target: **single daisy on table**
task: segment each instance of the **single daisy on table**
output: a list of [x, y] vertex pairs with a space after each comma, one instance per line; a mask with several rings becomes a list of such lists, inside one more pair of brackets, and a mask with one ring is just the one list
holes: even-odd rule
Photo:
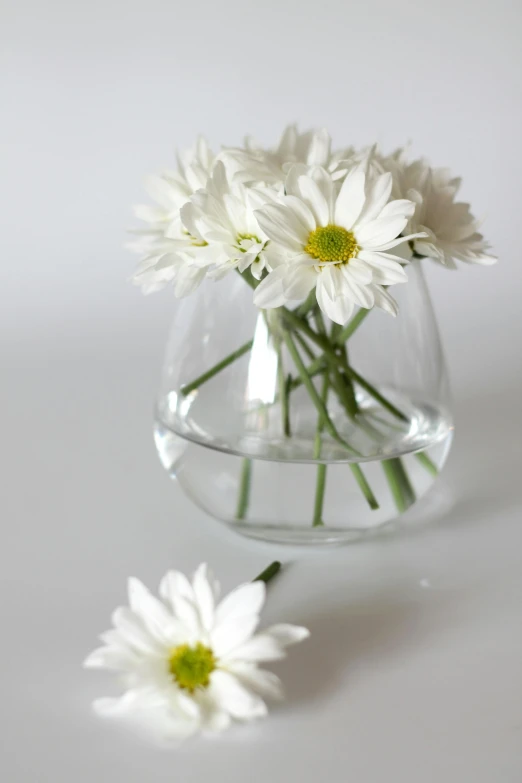
[[398, 312], [396, 302], [384, 287], [407, 281], [407, 276], [403, 266], [404, 258], [390, 251], [416, 237], [425, 234], [401, 235], [415, 209], [415, 204], [407, 199], [390, 200], [393, 176], [389, 173], [372, 177], [358, 167], [349, 172], [339, 188], [330, 173], [319, 166], [304, 174], [301, 166], [296, 166], [289, 173], [279, 204], [270, 204], [256, 211], [257, 220], [266, 235], [287, 254], [256, 289], [254, 301], [261, 309], [274, 308], [306, 297], [315, 287], [318, 306], [334, 322], [345, 325], [352, 313], [355, 305], [365, 308], [379, 307], [394, 315]]
[[117, 608], [112, 617], [114, 628], [100, 636], [105, 645], [91, 653], [84, 663], [86, 667], [112, 670], [120, 673], [126, 691], [121, 697], [100, 699], [94, 703], [95, 712], [104, 716], [126, 719], [164, 740], [191, 735], [199, 731], [222, 731], [234, 721], [249, 721], [267, 715], [266, 698], [281, 698], [282, 684], [276, 675], [259, 668], [259, 663], [285, 658], [285, 648], [306, 638], [310, 633], [304, 628], [287, 624], [276, 625], [256, 634], [266, 592], [264, 581], [258, 581], [240, 585], [219, 602], [220, 587], [205, 564], [201, 564], [190, 582], [181, 572], [169, 571], [161, 581], [158, 599], [137, 579], [130, 579], [128, 589], [129, 607]]

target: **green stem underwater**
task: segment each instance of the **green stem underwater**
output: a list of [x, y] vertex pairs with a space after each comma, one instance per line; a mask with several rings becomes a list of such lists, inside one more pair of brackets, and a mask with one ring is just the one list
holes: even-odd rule
[[248, 509], [250, 497], [251, 476], [252, 470], [252, 462], [250, 458], [244, 458], [242, 463], [240, 481], [239, 493], [236, 514], [236, 519], [243, 520], [246, 516]]
[[[321, 462], [317, 467], [317, 471], [316, 486], [314, 504], [313, 520], [312, 524], [315, 527], [324, 525], [323, 516], [323, 511], [327, 465]], [[313, 457], [317, 461], [321, 456], [322, 438], [322, 433], [324, 426], [324, 422], [323, 417], [319, 414], [316, 433], [314, 442]], [[321, 394], [321, 398], [325, 406], [327, 406], [327, 400], [329, 384], [328, 374], [324, 372]]]
[[253, 344], [253, 340], [250, 340], [242, 345], [240, 348], [228, 355], [222, 360], [188, 384], [181, 387], [181, 395], [186, 396], [212, 378], [246, 353], [251, 350]]

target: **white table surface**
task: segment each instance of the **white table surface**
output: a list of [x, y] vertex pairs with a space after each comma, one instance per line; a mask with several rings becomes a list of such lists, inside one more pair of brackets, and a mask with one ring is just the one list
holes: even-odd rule
[[[443, 478], [421, 510], [395, 533], [354, 545], [324, 549], [302, 549], [260, 544], [232, 534], [194, 508], [159, 466], [152, 441], [149, 415], [160, 349], [147, 357], [125, 354], [126, 336], [103, 351], [78, 338], [74, 351], [64, 339], [43, 357], [18, 352], [7, 360], [8, 382], [2, 389], [4, 465], [2, 469], [5, 512], [1, 571], [2, 631], [2, 700], [5, 779], [7, 783], [162, 780], [271, 783], [293, 780], [311, 783], [326, 774], [332, 783], [396, 780], [427, 783], [458, 781], [517, 783], [522, 772], [521, 733], [522, 660], [521, 581], [522, 516], [518, 395], [515, 389], [457, 401], [457, 438]], [[268, 721], [235, 728], [218, 740], [193, 740], [174, 752], [160, 751], [114, 725], [95, 719], [89, 708], [92, 699], [110, 692], [111, 678], [82, 668], [81, 660], [96, 644], [96, 635], [107, 628], [110, 612], [124, 600], [126, 576], [137, 575], [153, 588], [168, 567], [192, 570], [202, 559], [211, 562], [226, 588], [251, 577], [275, 557], [284, 560], [285, 570], [271, 586], [265, 621], [289, 620], [309, 626], [312, 638], [293, 650], [290, 659], [274, 666], [286, 684], [287, 702], [274, 708]]]
[[[318, 783], [520, 783], [522, 776], [522, 624], [521, 293], [520, 188], [521, 176], [520, 5], [511, 1], [441, 0], [436, 3], [267, 0], [262, 4], [233, 0], [68, 1], [17, 0], [2, 7], [0, 83], [2, 171], [0, 295], [0, 780], [4, 783]], [[275, 547], [240, 539], [197, 511], [161, 469], [152, 441], [151, 413], [173, 300], [171, 292], [145, 299], [126, 282], [135, 261], [122, 247], [132, 204], [144, 200], [142, 176], [174, 165], [172, 146], [187, 147], [202, 130], [214, 146], [238, 143], [247, 131], [269, 144], [294, 119], [304, 127], [328, 125], [337, 145], [381, 143], [386, 151], [412, 138], [413, 150], [464, 177], [463, 198], [470, 201], [502, 262], [493, 269], [464, 268], [455, 274], [430, 266], [430, 280], [455, 393], [456, 438], [444, 475], [426, 504], [397, 532], [356, 545], [324, 550]], [[217, 741], [194, 740], [175, 752], [162, 751], [91, 715], [90, 701], [109, 692], [112, 679], [80, 667], [116, 606], [124, 601], [127, 576], [137, 575], [153, 588], [168, 568], [194, 569], [203, 559], [211, 563], [226, 588], [248, 579], [275, 558], [284, 560], [285, 572], [272, 584], [264, 621], [284, 620], [309, 625], [312, 637], [275, 668], [286, 683], [287, 699], [265, 722], [232, 730]]]

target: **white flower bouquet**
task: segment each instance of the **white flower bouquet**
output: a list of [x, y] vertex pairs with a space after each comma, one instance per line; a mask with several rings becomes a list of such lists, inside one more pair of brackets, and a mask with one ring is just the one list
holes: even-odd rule
[[[269, 404], [278, 408], [277, 418], [281, 439], [293, 438], [294, 394], [304, 394], [317, 413], [306, 460], [317, 463], [312, 517], [313, 527], [322, 526], [328, 447], [335, 446], [335, 460], [345, 460], [370, 510], [381, 504], [366, 475], [364, 462], [378, 456], [398, 511], [405, 510], [416, 498], [399, 450], [382, 448], [382, 431], [376, 425], [384, 415], [387, 428], [411, 432], [413, 417], [403, 404], [353, 367], [351, 344], [374, 309], [397, 317], [399, 309], [394, 293], [395, 286], [407, 286], [420, 257], [428, 257], [451, 269], [459, 262], [487, 265], [496, 263], [467, 204], [456, 201], [460, 182], [443, 169], [433, 169], [423, 160], [410, 161], [403, 149], [386, 156], [375, 147], [359, 150], [348, 148], [333, 151], [327, 131], [299, 133], [295, 126], [289, 126], [275, 149], [266, 149], [247, 139], [243, 148], [225, 148], [215, 157], [203, 139], [179, 161], [178, 170], [148, 180], [148, 190], [156, 205], [137, 207], [136, 215], [147, 223], [132, 246], [143, 256], [133, 279], [147, 294], [172, 282], [176, 297], [187, 297], [205, 281], [239, 275], [251, 292], [253, 305], [258, 309], [276, 357], [277, 388]], [[247, 340], [196, 377], [183, 380], [177, 399], [188, 399], [252, 350], [252, 334]], [[245, 517], [250, 489], [250, 456], [247, 452], [240, 481], [237, 518]], [[415, 442], [406, 449], [417, 454], [419, 463], [433, 477], [439, 466]], [[374, 452], [360, 446], [359, 433], [381, 445]]]

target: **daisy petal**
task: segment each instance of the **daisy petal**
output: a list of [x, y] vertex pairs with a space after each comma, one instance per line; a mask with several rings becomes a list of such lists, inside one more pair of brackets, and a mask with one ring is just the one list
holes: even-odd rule
[[231, 659], [240, 661], [257, 662], [275, 660], [285, 657], [284, 651], [274, 637], [259, 633], [240, 647], [236, 648], [227, 660]]
[[389, 172], [375, 178], [371, 183], [364, 207], [357, 220], [358, 226], [364, 222], [369, 222], [378, 217], [388, 201], [391, 193], [393, 181], [391, 173]]
[[252, 615], [259, 615], [266, 599], [266, 587], [264, 583], [260, 581], [248, 583], [239, 586], [229, 593], [219, 604], [216, 610], [216, 624]]
[[209, 685], [210, 694], [218, 704], [234, 718], [247, 720], [263, 716], [267, 714], [267, 707], [263, 700], [240, 683], [238, 679], [228, 672], [217, 670], [212, 674], [210, 687]]
[[379, 218], [363, 225], [357, 229], [356, 236], [357, 242], [364, 248], [376, 248], [394, 239], [399, 235], [406, 225], [407, 221], [406, 217], [399, 216], [399, 217], [386, 218], [382, 219]]
[[163, 603], [153, 596], [141, 581], [131, 576], [128, 581], [128, 588], [129, 606], [134, 613], [141, 618], [146, 627], [160, 640], [165, 640], [165, 631], [170, 628], [173, 620], [172, 614], [168, 611]]
[[341, 187], [335, 206], [335, 223], [342, 226], [347, 229], [351, 229], [359, 216], [364, 205], [365, 199], [365, 174], [361, 171], [356, 171], [348, 174], [345, 179]]
[[288, 273], [287, 267], [283, 265], [276, 268], [266, 277], [256, 289], [253, 300], [255, 305], [261, 309], [269, 309], [281, 306], [287, 302], [284, 287], [284, 280]]
[[284, 623], [274, 625], [265, 630], [264, 632], [276, 640], [283, 648], [300, 642], [309, 637], [310, 633], [307, 628], [290, 624], [285, 624]]
[[207, 564], [204, 563], [199, 566], [194, 575], [193, 582], [193, 588], [199, 612], [202, 625], [206, 630], [210, 630], [214, 618], [215, 598], [213, 590], [211, 586], [212, 575], [209, 574]]
[[165, 574], [159, 586], [159, 594], [173, 610], [175, 599], [180, 595], [192, 601], [194, 600], [194, 591], [188, 579], [183, 573], [176, 571], [170, 571]]
[[264, 670], [258, 669], [255, 664], [240, 662], [233, 662], [227, 665], [227, 670], [233, 674], [247, 687], [262, 696], [278, 700], [283, 699], [283, 688], [280, 678], [271, 672]]
[[213, 651], [220, 658], [232, 654], [235, 649], [249, 640], [254, 633], [259, 623], [259, 615], [253, 614], [251, 615], [246, 615], [236, 618], [230, 618], [216, 625], [210, 636], [211, 644]]
[[283, 282], [284, 290], [287, 300], [295, 300], [304, 299], [315, 285], [317, 280], [317, 272], [313, 266], [296, 265], [293, 269], [285, 278]]

